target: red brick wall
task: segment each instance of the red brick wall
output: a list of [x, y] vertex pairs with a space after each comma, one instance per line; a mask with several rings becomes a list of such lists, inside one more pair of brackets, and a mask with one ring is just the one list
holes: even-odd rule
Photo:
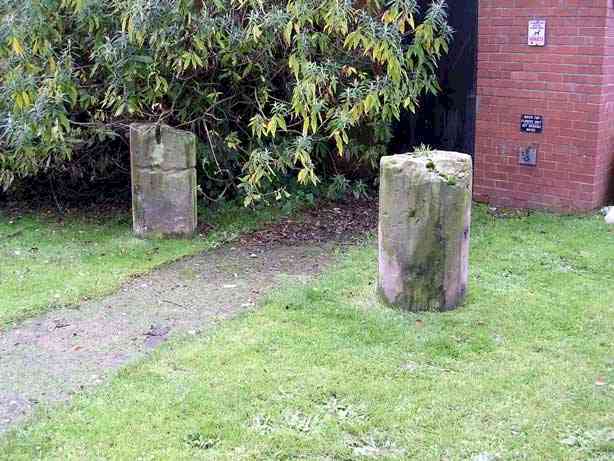
[[[475, 198], [500, 206], [577, 210], [593, 209], [604, 203], [610, 182], [614, 148], [614, 14], [610, 0], [479, 0], [478, 96], [475, 163]], [[531, 18], [547, 20], [546, 47], [528, 47], [527, 42], [528, 22]], [[540, 134], [520, 133], [520, 120], [523, 113], [544, 115], [544, 132]], [[539, 144], [538, 163], [536, 167], [518, 165], [519, 150], [533, 143]]]
[[604, 76], [600, 117], [600, 125], [601, 129], [599, 138], [598, 151], [597, 172], [595, 194], [595, 199], [598, 204], [604, 203], [609, 199], [614, 199], [614, 6], [611, 0], [607, 14], [607, 26], [604, 59]]

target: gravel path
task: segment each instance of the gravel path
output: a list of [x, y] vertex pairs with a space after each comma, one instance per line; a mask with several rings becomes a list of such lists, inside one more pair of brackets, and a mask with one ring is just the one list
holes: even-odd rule
[[142, 357], [170, 337], [197, 334], [210, 328], [217, 322], [253, 307], [262, 294], [284, 279], [308, 277], [320, 271], [322, 266], [330, 262], [339, 243], [330, 242], [295, 243], [275, 243], [264, 246], [257, 242], [243, 242], [235, 247], [227, 247], [174, 263], [128, 283], [116, 294], [101, 300], [88, 302], [78, 307], [55, 310], [41, 317], [24, 322], [14, 329], [0, 334], [0, 433], [28, 417], [39, 404], [52, 404], [65, 401], [73, 394], [104, 381], [119, 368]]

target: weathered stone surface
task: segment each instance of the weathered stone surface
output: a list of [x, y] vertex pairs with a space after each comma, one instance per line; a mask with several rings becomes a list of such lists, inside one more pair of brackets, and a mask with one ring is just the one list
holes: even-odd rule
[[162, 125], [157, 128], [155, 124], [132, 124], [130, 132], [130, 143], [132, 176], [133, 222], [134, 231], [137, 236], [145, 238], [168, 237], [188, 237], [193, 235], [197, 226], [196, 201], [196, 138], [192, 133], [174, 129], [168, 126]]
[[461, 303], [467, 291], [472, 188], [472, 161], [469, 155], [452, 152], [436, 151], [424, 154], [398, 155], [381, 158], [379, 242], [379, 271], [378, 292], [385, 302], [396, 307], [412, 311], [453, 309]]

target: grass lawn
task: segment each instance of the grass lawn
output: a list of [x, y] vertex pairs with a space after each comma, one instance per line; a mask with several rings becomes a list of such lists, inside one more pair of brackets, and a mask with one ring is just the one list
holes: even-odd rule
[[479, 207], [474, 220], [470, 296], [462, 309], [444, 314], [405, 314], [382, 307], [375, 299], [376, 253], [372, 243], [352, 251], [315, 283], [305, 286], [288, 286], [273, 293], [260, 310], [228, 322], [210, 336], [168, 344], [151, 359], [120, 373], [115, 379], [92, 394], [79, 396], [68, 406], [41, 412], [33, 423], [10, 434], [0, 444], [0, 459], [176, 459], [247, 460], [296, 459], [537, 460], [613, 460], [614, 452], [614, 236], [598, 218], [558, 217], [539, 213], [528, 218], [494, 220]]
[[131, 234], [131, 216], [127, 213], [106, 216], [84, 215], [67, 216], [64, 220], [40, 215], [28, 214], [16, 217], [0, 213], [0, 327], [57, 306], [77, 304], [85, 298], [99, 296], [114, 291], [130, 276], [150, 270], [159, 265], [206, 249], [237, 236], [240, 232], [255, 228], [263, 222], [274, 218], [278, 213], [274, 209], [251, 213], [237, 206], [231, 205], [216, 211], [202, 214], [200, 220], [214, 225], [214, 230], [203, 237], [198, 237], [191, 240], [139, 240]]

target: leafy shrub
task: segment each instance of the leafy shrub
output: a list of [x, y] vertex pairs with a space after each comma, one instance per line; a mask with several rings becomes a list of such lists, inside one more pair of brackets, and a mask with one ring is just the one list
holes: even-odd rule
[[376, 166], [390, 136], [389, 126], [403, 108], [415, 111], [421, 93], [438, 91], [435, 71], [438, 59], [446, 52], [451, 33], [447, 24], [445, 0], [433, 0], [420, 11], [417, 0], [0, 0], [0, 182], [6, 189], [13, 180], [63, 168], [77, 157], [96, 152], [85, 168], [96, 168], [97, 162], [108, 165], [109, 150], [116, 151], [131, 121], [150, 120], [194, 131], [201, 141], [203, 183], [208, 191], [241, 190], [247, 203], [287, 194], [280, 179], [295, 176], [301, 184], [317, 183], [337, 155], [349, 162]]

